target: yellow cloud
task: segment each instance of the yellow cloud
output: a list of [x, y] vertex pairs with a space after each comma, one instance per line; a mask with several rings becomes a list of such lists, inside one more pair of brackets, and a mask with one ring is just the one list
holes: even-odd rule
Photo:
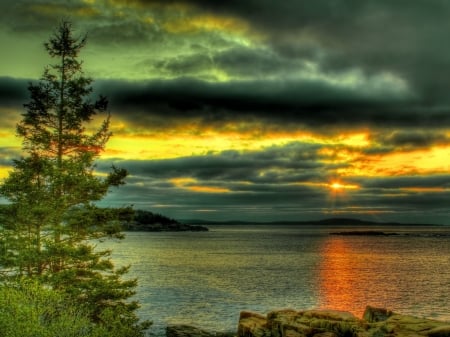
[[191, 184], [196, 182], [196, 179], [191, 178], [187, 177], [181, 177], [177, 178], [173, 178], [169, 180], [172, 184], [178, 187], [182, 187], [186, 185]]
[[191, 186], [186, 189], [196, 192], [207, 193], [225, 193], [230, 192], [230, 190], [226, 188], [217, 187], [211, 186]]
[[448, 173], [450, 170], [450, 146], [446, 146], [444, 147], [433, 147], [429, 149], [405, 152], [395, 153], [379, 157], [374, 157], [372, 161], [368, 166], [366, 170], [366, 174], [371, 174], [396, 175], [438, 173]]

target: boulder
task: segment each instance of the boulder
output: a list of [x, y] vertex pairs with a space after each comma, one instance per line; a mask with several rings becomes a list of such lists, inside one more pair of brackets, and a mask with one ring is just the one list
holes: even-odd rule
[[270, 332], [267, 327], [267, 323], [266, 316], [256, 313], [244, 311], [240, 313], [240, 317], [238, 327], [238, 336], [243, 337], [270, 337]]
[[392, 315], [392, 312], [386, 309], [382, 308], [377, 308], [369, 306], [367, 306], [364, 312], [363, 317], [364, 320], [370, 323], [376, 322], [385, 321]]

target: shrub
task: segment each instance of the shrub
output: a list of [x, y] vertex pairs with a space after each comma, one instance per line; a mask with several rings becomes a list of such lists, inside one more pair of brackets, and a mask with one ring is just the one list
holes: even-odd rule
[[136, 322], [131, 322], [117, 314], [118, 310], [107, 310], [103, 313], [102, 322], [94, 324], [90, 318], [88, 309], [72, 303], [61, 293], [44, 287], [36, 282], [28, 281], [19, 281], [21, 282], [0, 285], [0, 337], [83, 337], [129, 337], [142, 336], [142, 331], [136, 327]]

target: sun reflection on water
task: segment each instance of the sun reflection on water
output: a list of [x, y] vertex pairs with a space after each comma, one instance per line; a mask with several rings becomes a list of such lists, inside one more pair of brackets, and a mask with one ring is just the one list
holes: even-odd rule
[[[445, 257], [440, 257], [437, 250], [435, 251], [427, 240], [418, 241], [416, 246], [407, 246], [411, 241], [401, 237], [351, 237], [331, 236], [324, 241], [320, 250], [321, 261], [317, 269], [318, 290], [319, 296], [318, 302], [320, 308], [348, 311], [361, 318], [367, 305], [388, 308], [394, 311], [415, 315], [425, 308], [433, 308], [436, 304], [436, 296], [442, 289], [442, 281], [447, 278], [436, 269], [436, 265], [445, 265]], [[435, 265], [430, 264], [430, 256], [434, 256]], [[444, 313], [434, 312], [439, 316]]]

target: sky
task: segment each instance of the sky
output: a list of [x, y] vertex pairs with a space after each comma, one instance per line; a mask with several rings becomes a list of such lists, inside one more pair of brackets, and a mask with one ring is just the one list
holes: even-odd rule
[[101, 204], [111, 206], [131, 205], [179, 219], [267, 221], [313, 220], [334, 217], [348, 217], [378, 221], [450, 224], [450, 42], [450, 2], [445, 0], [234, 0], [224, 1], [202, 0], [17, 0], [0, 2], [0, 178], [6, 177], [13, 159], [20, 156], [21, 140], [15, 136], [15, 127], [29, 98], [27, 84], [38, 80], [47, 65], [51, 64], [43, 46], [62, 20], [70, 20], [77, 34], [88, 34], [88, 42], [80, 56], [85, 74], [93, 78], [95, 93], [108, 96], [114, 134], [97, 164], [99, 174], [115, 165], [129, 170], [127, 185], [111, 191]]

